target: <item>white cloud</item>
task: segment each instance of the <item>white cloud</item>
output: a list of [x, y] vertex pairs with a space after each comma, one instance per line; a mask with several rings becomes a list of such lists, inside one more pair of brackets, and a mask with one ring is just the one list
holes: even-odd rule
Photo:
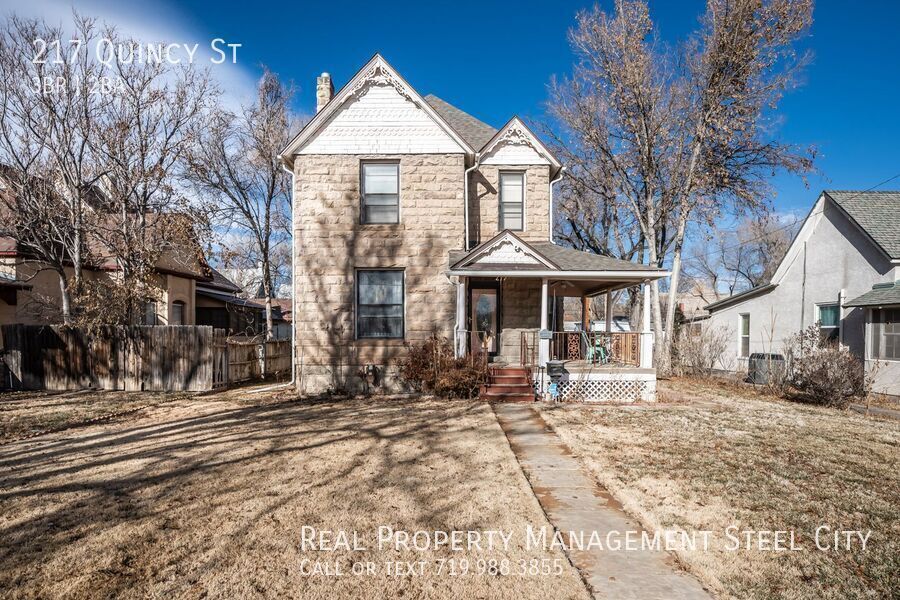
[[[145, 43], [172, 43], [198, 45], [194, 60], [195, 64], [210, 67], [212, 75], [219, 83], [224, 93], [223, 102], [226, 107], [234, 109], [252, 100], [255, 93], [257, 74], [250, 68], [241, 63], [241, 48], [237, 50], [237, 64], [231, 64], [230, 49], [223, 44], [219, 45], [228, 55], [228, 60], [220, 64], [212, 64], [209, 59], [220, 56], [211, 50], [211, 41], [220, 36], [204, 31], [197, 31], [187, 26], [183, 15], [171, 7], [155, 2], [130, 5], [120, 1], [100, 0], [80, 0], [75, 3], [58, 0], [32, 0], [18, 4], [14, 11], [18, 16], [44, 18], [50, 25], [71, 26], [73, 10], [85, 16], [94, 17], [114, 26], [123, 34]], [[241, 39], [225, 40], [225, 43], [242, 43]], [[179, 54], [186, 59], [186, 53]]]

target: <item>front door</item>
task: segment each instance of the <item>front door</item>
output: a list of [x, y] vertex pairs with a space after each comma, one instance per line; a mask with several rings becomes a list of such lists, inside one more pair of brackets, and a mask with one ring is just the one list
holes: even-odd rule
[[472, 333], [472, 348], [479, 348], [493, 356], [498, 352], [500, 332], [500, 287], [498, 282], [472, 282], [469, 291], [469, 328]]

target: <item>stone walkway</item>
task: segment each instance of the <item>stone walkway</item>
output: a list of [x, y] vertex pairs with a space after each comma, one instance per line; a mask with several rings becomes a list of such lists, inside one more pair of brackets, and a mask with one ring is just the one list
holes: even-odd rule
[[584, 539], [589, 540], [592, 532], [597, 531], [605, 548], [587, 550], [571, 549], [567, 554], [588, 583], [595, 598], [622, 600], [708, 600], [712, 598], [693, 577], [678, 569], [672, 556], [665, 552], [650, 550], [606, 550], [606, 532], [641, 531], [640, 525], [628, 516], [617, 501], [589, 475], [534, 408], [526, 404], [494, 404], [494, 410], [499, 422], [543, 509], [556, 529], [568, 538], [568, 532], [584, 532]]

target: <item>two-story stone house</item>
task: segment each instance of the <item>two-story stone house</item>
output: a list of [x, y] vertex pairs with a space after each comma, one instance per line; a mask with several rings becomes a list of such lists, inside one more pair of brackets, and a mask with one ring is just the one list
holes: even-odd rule
[[[455, 340], [458, 353], [487, 352], [497, 364], [523, 365], [537, 374], [550, 358], [566, 359], [571, 378], [610, 380], [601, 397], [653, 397], [656, 373], [649, 367], [653, 341], [648, 331], [602, 337], [562, 331], [562, 298], [578, 295], [586, 308], [591, 297], [667, 275], [658, 269], [554, 245], [552, 234], [554, 185], [561, 180], [563, 166], [519, 118], [513, 117], [498, 130], [435, 97], [422, 96], [377, 54], [336, 94], [327, 72], [317, 79], [317, 113], [282, 152], [282, 160], [293, 175], [293, 221], [295, 240], [295, 354], [298, 389], [303, 393], [360, 388], [365, 367], [376, 366], [382, 386], [396, 388], [397, 365], [408, 344], [423, 341], [434, 333]], [[559, 389], [575, 394], [573, 383]]]

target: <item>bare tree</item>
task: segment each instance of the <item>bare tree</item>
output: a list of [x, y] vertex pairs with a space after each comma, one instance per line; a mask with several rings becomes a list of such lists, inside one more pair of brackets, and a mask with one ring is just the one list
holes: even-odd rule
[[[609, 211], [627, 210], [639, 229], [646, 248], [644, 258], [651, 265], [671, 264], [668, 302], [663, 319], [658, 286], [653, 285], [652, 307], [657, 345], [656, 365], [664, 372], [669, 368], [683, 251], [690, 223], [714, 224], [724, 211], [741, 214], [767, 206], [770, 174], [777, 169], [801, 173], [811, 170], [813, 153], [772, 141], [768, 116], [805, 61], [793, 54], [793, 43], [811, 23], [811, 0], [709, 0], [701, 29], [676, 53], [656, 42], [655, 31], [645, 0], [617, 0], [613, 14], [598, 8], [580, 13], [569, 38], [576, 56], [572, 79], [551, 86], [550, 112], [562, 126], [556, 146], [574, 148], [562, 157], [575, 165], [568, 177], [578, 180], [573, 189], [587, 190], [594, 201], [613, 207]], [[604, 225], [609, 228], [618, 222], [610, 218]]]
[[278, 160], [279, 152], [287, 145], [292, 127], [288, 106], [293, 91], [281, 83], [275, 74], [266, 70], [260, 81], [256, 101], [238, 114], [223, 112], [214, 121], [191, 152], [187, 177], [197, 188], [210, 199], [209, 208], [213, 221], [226, 230], [234, 232], [250, 241], [249, 254], [258, 260], [265, 299], [267, 335], [272, 336], [272, 299], [274, 291], [274, 262], [276, 247], [290, 243], [283, 224], [290, 212], [290, 179]]
[[[91, 214], [87, 206], [98, 197], [96, 185], [105, 173], [90, 145], [103, 104], [102, 96], [93, 92], [93, 84], [105, 75], [103, 66], [91, 60], [87, 52], [72, 53], [59, 60], [34, 40], [65, 40], [61, 30], [38, 20], [20, 18], [13, 15], [8, 20], [0, 38], [0, 161], [4, 166], [3, 223], [0, 234], [13, 240], [25, 256], [55, 271], [59, 279], [62, 317], [66, 323], [71, 322], [73, 307], [72, 297], [80, 293], [84, 280], [83, 271], [91, 262], [88, 242]], [[94, 20], [74, 15], [74, 34], [87, 46], [98, 38]]]

